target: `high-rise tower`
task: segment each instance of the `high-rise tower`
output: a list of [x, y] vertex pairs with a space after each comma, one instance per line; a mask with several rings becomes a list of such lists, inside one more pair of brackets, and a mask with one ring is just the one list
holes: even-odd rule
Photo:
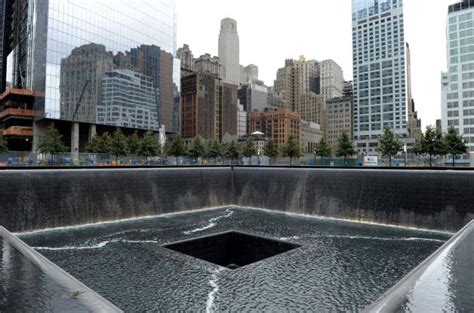
[[447, 131], [449, 127], [453, 127], [463, 136], [470, 152], [474, 152], [474, 0], [464, 0], [449, 6], [448, 10], [447, 27], [447, 38], [448, 72], [442, 74], [442, 130]]
[[356, 140], [358, 153], [362, 155], [378, 154], [378, 140], [385, 128], [393, 129], [396, 135], [403, 139], [407, 138], [408, 134], [407, 123], [408, 118], [406, 80], [406, 45], [404, 35], [404, 25], [403, 0], [352, 0], [352, 6], [353, 14], [352, 18], [353, 64], [354, 104], [353, 108], [354, 130], [354, 139]]
[[224, 81], [232, 84], [239, 85], [241, 76], [240, 73], [239, 46], [239, 38], [237, 30], [237, 22], [230, 18], [226, 18], [221, 21], [221, 28], [219, 38], [219, 45], [218, 50], [219, 57], [222, 61], [224, 66]]

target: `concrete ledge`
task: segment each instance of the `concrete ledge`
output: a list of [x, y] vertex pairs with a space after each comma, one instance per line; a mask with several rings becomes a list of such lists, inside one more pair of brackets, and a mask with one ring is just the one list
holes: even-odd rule
[[428, 312], [471, 311], [474, 307], [474, 296], [472, 288], [474, 279], [474, 273], [472, 269], [474, 253], [474, 221], [472, 221], [427, 259], [412, 271], [374, 303], [364, 310], [367, 312]]
[[91, 312], [123, 312], [110, 302], [92, 290], [72, 276], [60, 268], [30, 247], [17, 237], [10, 233], [4, 228], [0, 226], [0, 237], [4, 239], [4, 241], [19, 252], [53, 281], [69, 290], [71, 295], [74, 295], [74, 298], [79, 301]]

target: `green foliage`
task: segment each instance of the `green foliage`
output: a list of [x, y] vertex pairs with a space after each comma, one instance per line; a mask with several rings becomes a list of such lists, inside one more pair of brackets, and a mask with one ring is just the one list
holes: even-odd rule
[[433, 157], [441, 155], [445, 155], [447, 153], [446, 148], [445, 142], [442, 133], [438, 130], [437, 130], [432, 126], [428, 126], [425, 132], [422, 136], [420, 141], [416, 148], [416, 152], [420, 154], [428, 154], [430, 159], [430, 166], [432, 166], [432, 161]]
[[226, 144], [225, 147], [225, 151], [224, 153], [226, 158], [234, 160], [236, 159], [240, 159], [241, 157], [241, 152], [240, 145], [239, 145], [234, 141], [233, 140], [230, 144]]
[[387, 156], [389, 157], [389, 161], [390, 167], [392, 164], [392, 158], [399, 153], [403, 146], [403, 143], [397, 138], [392, 130], [388, 128], [386, 128], [383, 134], [380, 139], [380, 143], [379, 150], [383, 156]]
[[130, 154], [135, 155], [139, 154], [139, 150], [142, 142], [141, 141], [137, 131], [135, 131], [132, 135], [128, 137], [128, 149]]
[[250, 158], [256, 155], [257, 155], [257, 149], [254, 140], [251, 136], [249, 136], [246, 141], [243, 147], [242, 152], [243, 156], [247, 158]]
[[86, 147], [86, 151], [89, 153], [106, 154], [112, 153], [111, 152], [111, 143], [112, 139], [110, 135], [107, 133], [105, 133], [101, 135], [95, 135], [88, 143]]
[[444, 139], [445, 145], [446, 150], [445, 151], [446, 153], [452, 155], [452, 158], [453, 166], [455, 166], [455, 160], [457, 156], [458, 155], [465, 154], [468, 150], [462, 136], [458, 135], [458, 134], [455, 128], [451, 126], [448, 130], [448, 133], [446, 134]]
[[211, 158], [217, 158], [222, 156], [223, 155], [223, 151], [222, 146], [217, 140], [209, 140], [207, 146], [207, 156]]
[[291, 134], [287, 140], [283, 148], [282, 155], [285, 157], [289, 157], [290, 159], [290, 163], [292, 166], [293, 160], [294, 158], [298, 158], [301, 157], [301, 153], [299, 144], [294, 138]]
[[328, 144], [325, 138], [323, 137], [319, 143], [316, 146], [314, 151], [315, 155], [321, 157], [322, 159], [325, 158], [330, 158], [332, 155], [331, 147]]
[[8, 151], [7, 142], [4, 140], [3, 135], [0, 134], [0, 154], [7, 153]]
[[186, 151], [183, 139], [180, 135], [176, 135], [170, 143], [166, 148], [167, 155], [176, 157], [177, 158], [186, 155]]
[[156, 156], [160, 154], [160, 146], [158, 137], [153, 133], [154, 132], [149, 131], [144, 134], [144, 136], [142, 139], [139, 143], [139, 147], [137, 150], [137, 154], [140, 156], [147, 158]]
[[196, 136], [189, 145], [187, 152], [188, 156], [194, 159], [197, 159], [206, 155], [206, 148], [202, 139], [200, 136]]
[[120, 129], [121, 128], [117, 128], [117, 130], [113, 133], [111, 142], [110, 147], [110, 153], [116, 157], [126, 155], [129, 153], [128, 143], [128, 139], [127, 138]]
[[339, 157], [343, 157], [345, 161], [348, 157], [352, 157], [355, 153], [355, 151], [353, 143], [347, 132], [343, 132], [341, 136], [338, 140], [336, 152], [336, 156]]
[[68, 148], [64, 144], [63, 139], [62, 141], [62, 136], [56, 128], [51, 124], [47, 129], [44, 136], [40, 140], [38, 147], [39, 152], [46, 154], [58, 154], [67, 152]]
[[278, 148], [274, 141], [271, 139], [270, 139], [265, 147], [264, 151], [264, 155], [270, 158], [270, 164], [272, 164], [272, 159], [273, 159], [279, 156], [279, 153]]

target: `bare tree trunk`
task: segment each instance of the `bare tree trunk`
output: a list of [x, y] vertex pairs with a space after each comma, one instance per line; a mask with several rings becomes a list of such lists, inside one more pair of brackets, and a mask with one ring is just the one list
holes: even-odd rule
[[452, 164], [454, 168], [455, 166], [455, 159], [456, 155], [453, 154], [452, 157], [453, 159]]

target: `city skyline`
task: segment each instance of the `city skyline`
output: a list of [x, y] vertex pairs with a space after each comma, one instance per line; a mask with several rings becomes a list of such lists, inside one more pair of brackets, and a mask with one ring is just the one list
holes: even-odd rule
[[[190, 44], [197, 55], [207, 52], [217, 56], [217, 49], [220, 20], [228, 16], [238, 21], [241, 45], [240, 52], [241, 64], [256, 64], [259, 68], [259, 77], [268, 85], [273, 85], [277, 70], [284, 65], [284, 60], [288, 58], [296, 59], [302, 54], [308, 59], [324, 60], [332, 59], [342, 66], [345, 80], [352, 80], [351, 13], [351, 1], [341, 0], [312, 3], [304, 0], [295, 0], [294, 9], [284, 6], [284, 1], [273, 1], [270, 8], [269, 3], [254, 3], [246, 5], [248, 0], [244, 0], [238, 5], [229, 1], [224, 5], [214, 6], [211, 14], [204, 19], [200, 15], [198, 23], [197, 16], [193, 17], [195, 10], [193, 6], [197, 4], [182, 0], [177, 0], [178, 28], [178, 47], [185, 43]], [[426, 17], [426, 8], [421, 1], [404, 1], [406, 41], [410, 44], [412, 52], [412, 61], [413, 97], [424, 127], [435, 124], [436, 119], [441, 118], [441, 92], [439, 87], [441, 72], [446, 70], [446, 16], [449, 5], [458, 1], [455, 0], [444, 0], [430, 3], [430, 14]], [[334, 14], [319, 14], [318, 11], [335, 12]], [[261, 15], [264, 10], [274, 14]], [[280, 23], [285, 13], [285, 23]], [[211, 5], [213, 1], [203, 0]], [[419, 20], [424, 21], [420, 25]]]

